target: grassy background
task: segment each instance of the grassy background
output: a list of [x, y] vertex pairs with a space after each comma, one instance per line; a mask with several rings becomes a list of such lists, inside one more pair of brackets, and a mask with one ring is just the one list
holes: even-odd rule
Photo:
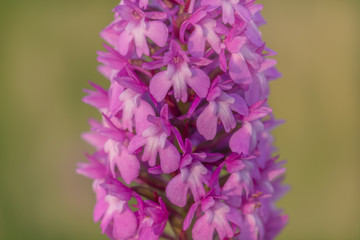
[[[79, 138], [80, 133], [87, 130], [87, 118], [97, 116], [96, 111], [80, 102], [89, 79], [99, 83], [107, 83], [96, 71], [96, 50], [101, 49], [101, 40], [97, 33], [113, 19], [110, 10], [118, 2], [114, 0], [65, 0], [59, 1], [31, 0], [0, 0], [0, 7], [0, 167], [0, 240], [31, 239], [51, 240], [60, 239], [106, 239], [92, 220], [92, 209], [95, 201], [89, 180], [75, 174], [76, 162], [84, 160], [83, 153], [89, 147]], [[279, 238], [285, 240], [320, 239], [360, 240], [360, 208], [359, 119], [360, 115], [359, 82], [359, 55], [360, 3], [355, 0], [263, 0], [264, 8], [263, 14], [269, 23], [262, 28], [264, 37], [269, 46], [278, 52], [278, 66], [284, 77], [272, 84], [270, 101], [277, 117], [287, 121], [274, 132], [282, 158], [288, 159], [287, 184], [291, 185], [292, 190], [279, 204], [290, 216], [290, 222]]]

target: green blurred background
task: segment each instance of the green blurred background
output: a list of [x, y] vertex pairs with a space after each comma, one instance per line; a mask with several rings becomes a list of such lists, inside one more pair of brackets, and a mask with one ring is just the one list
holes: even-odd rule
[[[118, 2], [114, 0], [31, 0], [0, 0], [0, 140], [0, 240], [31, 239], [51, 240], [56, 239], [106, 239], [92, 220], [92, 211], [95, 200], [91, 188], [91, 181], [75, 174], [76, 163], [85, 160], [82, 153], [90, 148], [80, 139], [80, 133], [88, 129], [87, 118], [99, 116], [95, 110], [80, 101], [89, 79], [102, 84], [108, 83], [96, 71], [96, 50], [101, 49], [102, 41], [98, 35], [99, 31], [112, 20], [111, 10]], [[287, 121], [274, 132], [282, 158], [288, 159], [286, 183], [293, 188], [279, 204], [290, 216], [289, 224], [278, 239], [287, 240], [300, 240], [304, 239], [325, 240], [339, 239], [344, 240], [360, 239], [360, 172], [359, 119], [360, 115], [359, 82], [359, 57], [360, 1], [340, 0], [263, 0], [264, 8], [263, 14], [269, 23], [261, 29], [267, 44], [278, 52], [279, 69], [283, 74], [283, 78], [272, 83], [270, 101], [277, 117]]]

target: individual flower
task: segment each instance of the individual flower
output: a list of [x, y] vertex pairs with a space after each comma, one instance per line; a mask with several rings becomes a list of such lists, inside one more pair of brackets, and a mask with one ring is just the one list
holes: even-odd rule
[[[162, 64], [158, 66], [166, 65], [167, 69], [156, 74], [153, 77], [150, 81], [150, 85], [149, 86], [150, 92], [159, 103], [164, 99], [168, 92], [172, 86], [174, 91], [174, 96], [176, 100], [181, 100], [182, 102], [186, 102], [188, 98], [188, 91], [187, 86], [190, 86], [197, 94], [201, 98], [206, 97], [207, 93], [210, 83], [208, 76], [201, 69], [192, 67], [191, 69], [189, 66], [190, 60], [187, 55], [185, 51], [183, 51], [178, 43], [174, 41], [171, 41], [168, 52], [164, 54], [163, 60]], [[154, 66], [149, 64], [144, 66]]]

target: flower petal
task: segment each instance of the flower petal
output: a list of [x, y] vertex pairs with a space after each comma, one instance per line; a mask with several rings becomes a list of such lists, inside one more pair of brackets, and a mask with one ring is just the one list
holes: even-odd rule
[[137, 227], [137, 220], [135, 215], [130, 208], [126, 206], [123, 212], [122, 213], [118, 213], [118, 212], [114, 214], [114, 220], [113, 235], [115, 239], [126, 239], [130, 237], [135, 234]]
[[123, 179], [124, 179], [125, 183], [130, 184], [133, 180], [137, 178], [139, 174], [140, 166], [139, 161], [136, 156], [128, 153], [127, 149], [123, 146], [122, 148], [121, 155], [117, 161], [117, 165]]
[[133, 35], [128, 32], [129, 31], [123, 30], [119, 36], [118, 43], [118, 50], [120, 54], [124, 56], [128, 53], [129, 47], [133, 39]]
[[202, 136], [207, 140], [211, 140], [215, 137], [217, 130], [217, 116], [215, 115], [216, 109], [216, 104], [211, 102], [209, 104], [203, 111], [199, 116], [196, 122], [197, 129]]
[[150, 91], [150, 92], [156, 100], [156, 101], [161, 102], [165, 97], [167, 93], [172, 85], [172, 82], [168, 79], [167, 75], [167, 71], [163, 71], [158, 73], [151, 79], [149, 87]]
[[210, 85], [210, 81], [208, 75], [204, 72], [201, 70], [196, 68], [192, 68], [190, 69], [192, 74], [191, 78], [187, 79], [186, 80], [187, 84], [193, 89], [200, 98], [204, 98], [207, 96]]
[[233, 152], [237, 152], [239, 154], [243, 153], [244, 155], [248, 155], [250, 146], [250, 141], [251, 137], [252, 129], [251, 123], [244, 121], [242, 127], [236, 132], [231, 136], [229, 143], [230, 148]]
[[206, 214], [205, 214], [197, 220], [193, 228], [192, 232], [192, 236], [194, 240], [212, 240], [215, 228], [213, 225], [208, 223]]
[[168, 141], [166, 141], [165, 146], [164, 148], [159, 150], [161, 168], [164, 173], [170, 173], [175, 171], [179, 168], [180, 158], [180, 154], [176, 147]]
[[145, 35], [151, 39], [154, 43], [160, 47], [164, 47], [166, 43], [168, 36], [168, 30], [167, 26], [163, 23], [159, 21], [150, 21], [152, 22], [147, 22], [147, 27], [145, 33]]
[[250, 84], [252, 81], [252, 76], [250, 72], [247, 64], [242, 54], [238, 53], [239, 54], [232, 54], [232, 55], [229, 62], [229, 74], [231, 78], [235, 83], [242, 84]]
[[195, 57], [204, 57], [205, 39], [203, 35], [203, 30], [201, 26], [196, 24], [195, 27], [194, 31], [191, 34], [188, 41], [188, 50], [191, 55]]
[[189, 187], [186, 183], [183, 182], [181, 178], [181, 174], [179, 174], [169, 181], [166, 187], [166, 195], [170, 202], [180, 207], [184, 207], [186, 205], [187, 199], [187, 194]]

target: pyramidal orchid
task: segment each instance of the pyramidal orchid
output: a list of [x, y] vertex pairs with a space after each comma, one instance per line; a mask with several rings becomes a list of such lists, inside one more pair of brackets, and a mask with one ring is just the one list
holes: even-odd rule
[[253, 0], [123, 0], [114, 9], [114, 20], [99, 34], [106, 42], [104, 51], [98, 51], [99, 70], [108, 80], [108, 89], [91, 82], [92, 90], [87, 90], [83, 101], [99, 110], [100, 120], [90, 119], [90, 131], [83, 134], [82, 138], [96, 149], [92, 154], [86, 154], [88, 162], [78, 164], [77, 172], [93, 180], [93, 189], [96, 195], [94, 221], [99, 222], [102, 233], [115, 240], [136, 240], [179, 239], [210, 240], [214, 239], [265, 240], [274, 239], [287, 223], [287, 216], [275, 207], [275, 203], [288, 189], [282, 182], [285, 172], [284, 161], [279, 161], [270, 131], [282, 121], [276, 120], [268, 103], [270, 81], [281, 76], [275, 67], [276, 61], [270, 58], [275, 54], [263, 41], [259, 29], [265, 22], [260, 13], [262, 6]]

